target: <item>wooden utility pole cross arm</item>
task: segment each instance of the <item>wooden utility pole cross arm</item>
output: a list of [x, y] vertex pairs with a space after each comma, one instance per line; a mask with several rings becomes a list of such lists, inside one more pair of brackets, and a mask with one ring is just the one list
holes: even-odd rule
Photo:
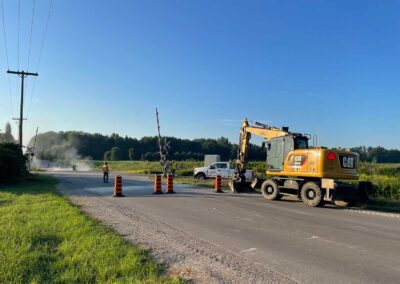
[[7, 70], [7, 73], [10, 74], [16, 74], [22, 76], [20, 75], [25, 76], [38, 76], [38, 73], [27, 72], [21, 71], [15, 71]]

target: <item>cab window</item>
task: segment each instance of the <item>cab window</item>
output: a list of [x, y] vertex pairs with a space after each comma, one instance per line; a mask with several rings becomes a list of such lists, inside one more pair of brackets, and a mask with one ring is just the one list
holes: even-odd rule
[[226, 169], [227, 168], [227, 164], [223, 163], [218, 163], [217, 166], [218, 169]]
[[308, 140], [306, 139], [295, 139], [295, 149], [308, 149]]

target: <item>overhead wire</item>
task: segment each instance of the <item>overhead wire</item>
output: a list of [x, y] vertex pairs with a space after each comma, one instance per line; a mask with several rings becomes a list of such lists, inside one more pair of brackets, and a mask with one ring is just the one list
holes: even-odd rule
[[[30, 32], [29, 43], [28, 56], [26, 72], [29, 72], [30, 56], [31, 52], [32, 40], [33, 33], [34, 21], [35, 16], [36, 0], [33, 0], [32, 11], [31, 25]], [[29, 81], [27, 79], [25, 83], [26, 89], [28, 89], [28, 85]]]
[[20, 46], [20, 0], [18, 0], [18, 27], [17, 38], [18, 36], [17, 43], [17, 68], [19, 72], [19, 62]]
[[48, 26], [51, 13], [53, 4], [53, 0], [51, 0], [49, 8], [46, 22], [45, 29], [41, 45], [40, 50], [39, 56], [36, 68], [36, 72], [38, 72], [39, 67], [43, 51], [44, 47], [45, 40], [47, 35]]
[[[53, 0], [50, 0], [50, 3], [47, 16], [44, 33], [42, 40], [40, 49], [39, 54], [38, 61], [36, 67], [36, 72], [38, 72], [42, 56], [46, 39], [48, 28], [50, 18], [53, 5]], [[33, 81], [32, 88], [30, 96], [28, 108], [27, 115], [28, 116], [30, 112], [32, 100], [33, 95], [34, 95], [36, 84], [36, 77], [34, 77]]]
[[[5, 25], [4, 14], [3, 0], [0, 0], [1, 11], [2, 17], [3, 30], [4, 40], [5, 50], [7, 66], [8, 70], [10, 69], [8, 52], [7, 43], [7, 38]], [[11, 105], [10, 112], [12, 118], [13, 116], [13, 105], [12, 94], [11, 81], [9, 76], [7, 76], [8, 80], [9, 90], [10, 103]]]
[[1, 0], [0, 4], [1, 4], [2, 17], [3, 31], [4, 36], [5, 50], [8, 69], [9, 69], [9, 61], [8, 54], [7, 41], [5, 25], [4, 14], [3, 0]]
[[[18, 0], [18, 25], [17, 30], [18, 28], [17, 35], [17, 71], [21, 70], [20, 69], [20, 18], [21, 4], [20, 0]], [[16, 90], [17, 88], [17, 93], [19, 89], [18, 85], [17, 84]]]
[[[29, 41], [28, 59], [27, 62], [27, 67], [26, 69], [28, 73], [29, 71], [30, 57], [32, 40], [33, 30], [35, 13], [36, 1], [37, 0], [33, 0], [32, 12], [31, 25]], [[32, 97], [32, 93], [31, 91], [28, 108], [29, 110], [30, 108]], [[28, 80], [26, 83], [26, 87], [28, 90]], [[28, 115], [28, 110], [27, 113]]]
[[26, 67], [27, 72], [29, 71], [30, 57], [32, 41], [33, 29], [34, 24], [35, 10], [36, 4], [36, 0], [33, 0], [32, 16], [31, 21], [31, 27], [30, 32], [29, 45], [28, 54], [27, 69]]
[[[39, 56], [37, 61], [36, 70], [38, 70], [40, 65], [46, 39], [49, 23], [49, 21], [53, 5], [53, 0], [50, 0], [50, 2], [43, 36], [40, 48]], [[3, 0], [0, 0], [1, 13], [3, 28], [4, 41], [6, 60], [8, 70], [10, 70], [10, 61], [8, 49], [7, 35], [6, 31], [5, 20], [4, 5]], [[29, 71], [29, 67], [31, 59], [31, 49], [32, 45], [33, 31], [35, 20], [35, 15], [37, 0], [33, 0], [32, 13], [30, 32], [28, 53], [27, 68], [26, 70]], [[19, 71], [20, 59], [20, 27], [21, 5], [20, 0], [18, 0], [18, 20], [17, 43], [17, 65]], [[13, 118], [14, 115], [12, 94], [12, 87], [10, 78], [8, 75], [8, 82], [10, 102], [10, 113]], [[36, 76], [33, 81], [32, 90], [29, 102], [28, 113], [29, 113], [31, 106], [32, 97], [35, 90], [36, 82]]]

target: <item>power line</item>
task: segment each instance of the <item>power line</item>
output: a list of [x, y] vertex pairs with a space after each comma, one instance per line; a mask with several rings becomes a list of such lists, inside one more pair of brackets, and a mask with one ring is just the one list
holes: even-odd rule
[[8, 80], [9, 90], [10, 106], [11, 105], [10, 111], [11, 117], [14, 117], [13, 110], [13, 103], [12, 94], [11, 81], [9, 76], [7, 76]]
[[5, 25], [4, 15], [3, 0], [0, 1], [1, 5], [2, 15], [3, 31], [4, 37], [5, 49], [7, 64], [9, 70], [9, 61], [8, 54], [7, 41]]
[[27, 117], [29, 117], [31, 108], [32, 100], [33, 95], [34, 95], [36, 84], [36, 77], [33, 78], [32, 88], [30, 94], [28, 107], [27, 112]]
[[29, 70], [30, 56], [31, 49], [32, 37], [33, 32], [34, 18], [35, 14], [36, 0], [33, 0], [32, 16], [31, 23], [30, 37], [29, 42], [28, 58], [27, 67], [27, 71]]
[[[6, 30], [5, 26], [4, 13], [3, 0], [0, 1], [2, 16], [3, 31], [4, 39], [4, 43], [5, 47], [6, 59], [8, 70], [9, 68], [9, 61], [8, 54]], [[12, 94], [11, 81], [9, 76], [8, 76], [9, 94], [11, 107], [10, 110], [11, 117], [13, 117], [13, 105]]]
[[[45, 29], [41, 44], [38, 60], [36, 68], [36, 73], [37, 71], [38, 73], [43, 51], [44, 50], [44, 46], [46, 39], [48, 28], [50, 18], [53, 5], [53, 0], [51, 0], [50, 3], [48, 11], [47, 19], [46, 20]], [[36, 77], [34, 77], [30, 96], [27, 114], [28, 117], [31, 109], [32, 98], [34, 94], [36, 85]]]
[[44, 47], [44, 45], [47, 33], [49, 21], [52, 9], [53, 4], [53, 0], [51, 0], [49, 8], [46, 22], [44, 35], [42, 41], [39, 55], [38, 62], [36, 68], [36, 72], [38, 72], [39, 66], [41, 59]]
[[20, 45], [20, 0], [18, 0], [18, 30], [17, 37], [18, 35], [17, 46], [18, 53], [17, 60], [17, 68], [19, 71], [19, 61]]

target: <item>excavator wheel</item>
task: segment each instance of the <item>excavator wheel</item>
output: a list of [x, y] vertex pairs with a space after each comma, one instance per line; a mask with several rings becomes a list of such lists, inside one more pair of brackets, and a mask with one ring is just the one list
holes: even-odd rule
[[261, 191], [264, 198], [268, 200], [275, 200], [280, 199], [279, 189], [278, 184], [274, 181], [270, 179], [271, 180], [265, 180], [262, 185], [261, 187]]
[[256, 191], [251, 187], [251, 183], [249, 182], [244, 182], [240, 180], [230, 180], [229, 182], [229, 186], [232, 192], [235, 193], [252, 193]]
[[301, 191], [301, 198], [304, 204], [311, 207], [319, 207], [323, 205], [323, 196], [322, 191], [319, 185], [313, 182], [307, 182], [302, 186]]

